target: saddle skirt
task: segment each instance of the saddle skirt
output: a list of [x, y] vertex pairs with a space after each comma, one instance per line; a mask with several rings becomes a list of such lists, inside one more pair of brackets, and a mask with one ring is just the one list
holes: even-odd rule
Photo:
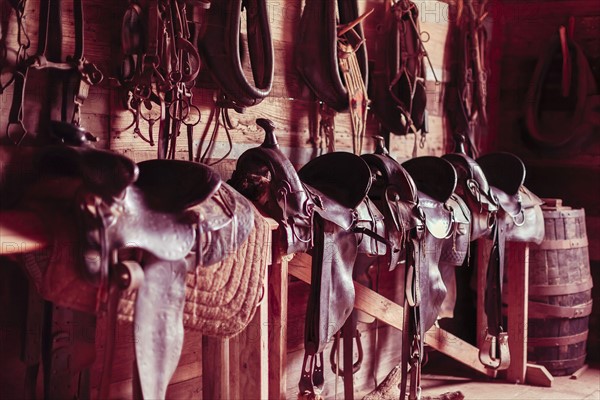
[[471, 232], [470, 237], [471, 241], [484, 237], [490, 237], [492, 233], [492, 229], [495, 223], [496, 216], [499, 206], [496, 198], [480, 165], [470, 157], [462, 153], [450, 153], [442, 156], [442, 158], [450, 162], [455, 169], [457, 176], [456, 194], [460, 196], [466, 203], [471, 213]]

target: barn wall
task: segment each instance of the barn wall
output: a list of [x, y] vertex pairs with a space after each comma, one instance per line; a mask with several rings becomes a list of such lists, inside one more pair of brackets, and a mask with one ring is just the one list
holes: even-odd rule
[[[268, 0], [268, 7], [275, 52], [275, 78], [271, 95], [258, 106], [248, 108], [243, 115], [231, 111], [233, 149], [228, 158], [216, 167], [226, 179], [234, 168], [236, 158], [245, 150], [262, 142], [262, 131], [253, 122], [259, 117], [271, 118], [275, 123], [280, 144], [296, 165], [300, 166], [317, 152], [310, 143], [310, 126], [316, 103], [294, 68], [294, 41], [303, 4], [301, 0]], [[89, 97], [82, 108], [81, 125], [100, 138], [97, 147], [110, 149], [124, 154], [137, 161], [156, 157], [156, 147], [152, 147], [135, 135], [132, 113], [123, 107], [125, 95], [115, 79], [120, 63], [120, 22], [128, 2], [116, 1], [84, 0], [85, 14], [85, 57], [100, 68], [105, 78], [101, 84], [91, 88]], [[416, 1], [421, 11], [421, 28], [429, 33], [429, 40], [426, 44], [436, 75], [443, 83], [436, 84], [429, 70], [427, 80], [430, 120], [430, 132], [424, 147], [417, 149], [417, 155], [441, 155], [446, 145], [441, 103], [448, 74], [444, 67], [444, 52], [449, 23], [449, 6], [442, 1]], [[31, 71], [26, 89], [24, 119], [28, 134], [24, 144], [42, 138], [48, 123], [48, 116], [58, 120], [57, 96], [50, 83], [57, 78], [47, 71]], [[365, 357], [364, 367], [356, 379], [356, 386], [361, 389], [372, 385], [372, 375], [384, 376], [399, 358], [398, 333], [381, 325], [376, 340], [374, 325], [360, 327], [364, 331]], [[201, 342], [199, 333], [187, 333], [181, 362], [169, 390], [169, 398], [198, 398], [201, 391]], [[290, 288], [289, 325], [292, 329], [289, 341], [288, 395], [294, 399], [302, 354], [302, 326], [308, 285], [293, 281]], [[129, 398], [133, 355], [131, 325], [120, 325], [117, 336], [117, 358], [113, 364], [112, 393], [114, 397]], [[370, 60], [382, 56], [377, 42], [379, 26], [383, 20], [384, 0], [364, 0], [359, 2], [362, 11], [375, 9], [364, 25]], [[201, 110], [201, 122], [194, 132], [194, 148], [198, 149], [202, 137], [211, 129], [208, 125], [214, 93], [212, 89], [194, 88], [194, 102]], [[26, 4], [26, 27], [31, 40], [30, 55], [36, 51], [38, 34], [39, 0], [29, 0]], [[351, 135], [349, 114], [341, 114], [336, 117], [335, 146], [340, 150], [351, 150]], [[63, 58], [74, 50], [74, 32], [70, 2], [63, 1]], [[412, 156], [414, 144], [413, 134], [406, 137], [392, 136], [391, 153], [402, 161]], [[9, 48], [16, 46], [16, 24], [7, 2], [1, 2], [2, 24], [7, 27], [7, 43]], [[18, 356], [19, 336], [15, 333], [2, 349], [2, 366], [19, 365]], [[12, 85], [0, 94], [0, 132], [5, 133], [13, 92]], [[104, 320], [98, 320], [97, 360], [92, 369], [92, 386], [97, 386], [103, 352]], [[25, 310], [12, 308], [13, 312], [1, 320], [7, 332], [19, 332]], [[24, 372], [20, 367], [15, 369], [17, 376], [2, 374], [1, 388], [11, 387], [16, 396], [21, 389], [18, 373]], [[220, 129], [212, 159], [220, 158], [228, 150], [225, 132]], [[372, 149], [369, 136], [379, 133], [377, 121], [369, 114], [365, 151]], [[178, 142], [176, 158], [188, 159], [184, 132]], [[327, 394], [336, 391], [331, 373], [328, 377]], [[382, 291], [393, 298], [395, 291], [393, 285]], [[147, 136], [148, 124], [142, 121], [139, 129]], [[376, 345], [380, 352], [375, 368], [374, 351]], [[13, 296], [4, 300], [3, 305], [16, 300]], [[3, 70], [2, 82], [10, 76]], [[1, 142], [10, 142], [2, 133]], [[394, 275], [386, 281], [394, 283]]]
[[[490, 122], [491, 140], [489, 147], [516, 153], [525, 161], [528, 174], [526, 185], [541, 197], [561, 198], [567, 206], [585, 209], [592, 278], [595, 283], [592, 293], [595, 308], [590, 318], [590, 334], [588, 340], [588, 358], [597, 360], [599, 352], [600, 314], [597, 306], [600, 302], [600, 209], [600, 126], [595, 126], [590, 137], [574, 146], [566, 146], [550, 151], [531, 144], [525, 123], [526, 95], [538, 58], [544, 53], [551, 38], [557, 37], [559, 25], [566, 25], [570, 16], [575, 18], [574, 38], [581, 47], [589, 61], [596, 83], [600, 83], [600, 2], [592, 0], [566, 1], [538, 0], [516, 1], [503, 0], [496, 2], [492, 15], [494, 22], [491, 61], [490, 104], [489, 110], [492, 117]], [[554, 132], [560, 137], [568, 136], [572, 132]]]

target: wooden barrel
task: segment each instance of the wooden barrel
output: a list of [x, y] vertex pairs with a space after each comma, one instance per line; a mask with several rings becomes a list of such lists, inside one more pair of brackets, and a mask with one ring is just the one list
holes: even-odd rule
[[552, 207], [545, 207], [543, 211], [545, 223], [545, 240], [539, 245], [531, 245], [529, 260], [529, 291], [528, 350], [528, 360], [545, 366], [552, 375], [559, 376], [571, 374], [585, 364], [589, 317], [592, 307], [591, 289], [593, 285], [590, 270], [589, 258], [584, 209], [574, 209], [563, 207], [560, 201]]

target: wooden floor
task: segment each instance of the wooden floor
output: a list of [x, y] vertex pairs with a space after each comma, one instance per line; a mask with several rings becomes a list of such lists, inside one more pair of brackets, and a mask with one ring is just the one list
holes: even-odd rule
[[423, 394], [434, 397], [446, 392], [460, 391], [466, 399], [496, 400], [511, 399], [542, 399], [546, 400], [557, 399], [563, 400], [572, 399], [600, 400], [600, 369], [591, 367], [575, 380], [568, 376], [562, 377], [555, 377], [552, 386], [548, 388], [504, 383], [500, 381], [474, 381], [454, 380], [446, 378], [424, 377], [423, 384]]
[[[555, 377], [551, 387], [539, 387], [523, 384], [511, 384], [499, 379], [494, 380], [476, 376], [451, 360], [444, 357], [434, 357], [429, 365], [424, 366], [422, 380], [422, 397], [434, 400], [444, 399], [441, 395], [460, 391], [466, 400], [505, 400], [514, 399], [523, 400], [600, 400], [600, 363], [596, 362], [589, 364], [587, 368], [571, 376]], [[355, 393], [355, 399], [362, 399], [366, 392]], [[453, 371], [454, 376], [449, 376], [447, 371]], [[336, 399], [343, 398], [340, 391]], [[396, 394], [393, 398], [398, 398]]]

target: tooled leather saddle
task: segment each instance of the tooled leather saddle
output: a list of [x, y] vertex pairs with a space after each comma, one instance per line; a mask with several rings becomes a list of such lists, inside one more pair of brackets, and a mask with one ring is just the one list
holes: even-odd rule
[[[112, 299], [122, 290], [137, 288], [134, 326], [136, 365], [134, 377], [134, 397], [139, 398], [165, 398], [166, 389], [178, 363], [183, 341], [183, 308], [185, 301], [185, 279], [188, 271], [219, 262], [246, 240], [253, 225], [252, 207], [248, 201], [221, 181], [217, 173], [205, 165], [173, 160], [151, 160], [136, 164], [126, 157], [106, 151], [83, 147], [50, 146], [27, 151], [15, 149], [18, 154], [29, 154], [31, 169], [28, 188], [18, 194], [26, 204], [43, 203], [43, 207], [52, 209], [56, 204], [46, 199], [49, 191], [66, 191], [60, 198], [70, 215], [78, 218], [79, 224], [75, 229], [77, 240], [76, 264], [82, 278], [98, 288], [97, 309], [102, 312], [109, 311], [109, 318], [116, 318], [116, 310], [111, 309]], [[53, 350], [54, 369], [59, 369], [67, 348]], [[109, 375], [104, 374], [100, 386], [102, 395], [108, 395]], [[11, 191], [10, 180], [3, 180], [3, 191]], [[110, 359], [105, 359], [104, 369], [111, 369]], [[49, 373], [48, 384], [58, 384], [50, 378], [54, 373]], [[107, 341], [106, 352], [112, 352], [111, 343]], [[66, 369], [75, 374], [74, 365]]]

